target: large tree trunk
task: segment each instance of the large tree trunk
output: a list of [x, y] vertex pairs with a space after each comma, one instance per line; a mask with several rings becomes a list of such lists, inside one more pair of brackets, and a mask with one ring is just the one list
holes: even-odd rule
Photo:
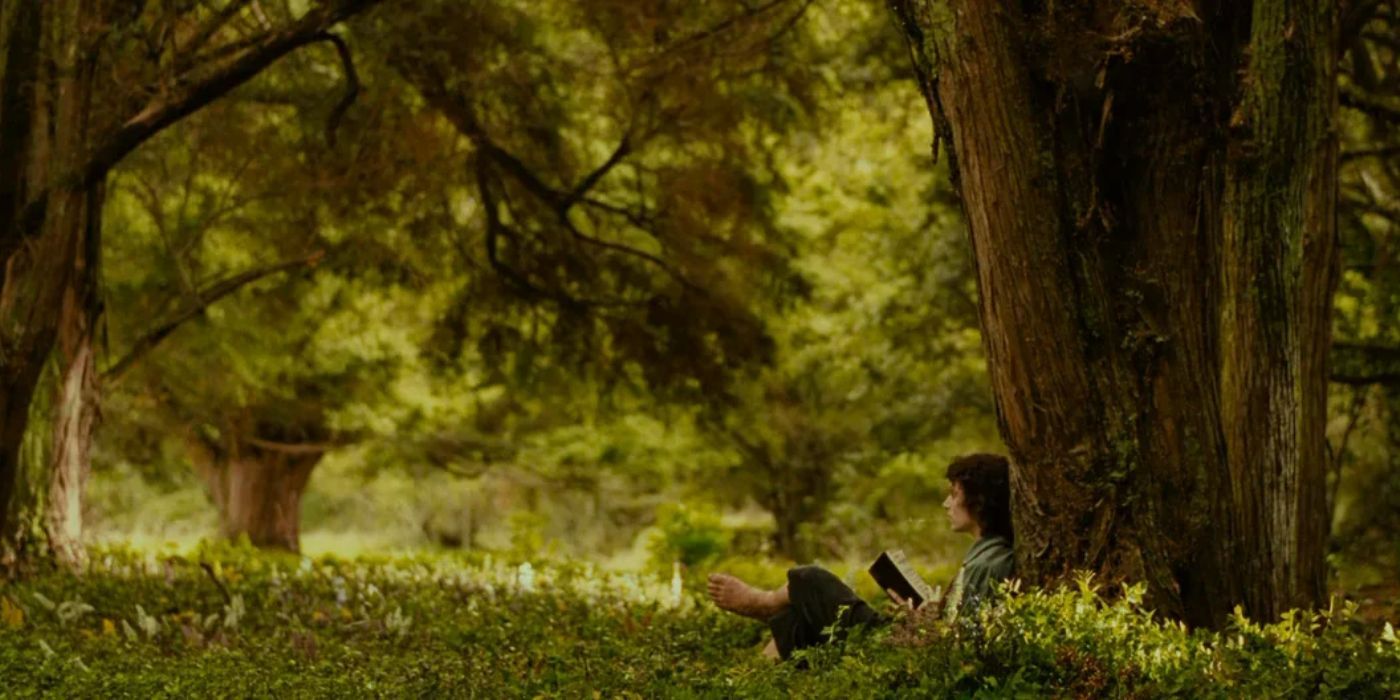
[[192, 436], [187, 442], [197, 472], [205, 483], [210, 496], [218, 510], [222, 536], [235, 540], [245, 535], [255, 547], [300, 552], [300, 503], [312, 472], [328, 449], [325, 445], [276, 443], [262, 440], [238, 440], [231, 443], [217, 444]]
[[305, 455], [263, 454], [258, 456], [246, 455], [228, 462], [223, 472], [225, 500], [220, 509], [223, 535], [231, 539], [246, 535], [254, 546], [299, 552], [300, 502], [312, 471], [321, 458], [321, 454]]
[[1336, 71], [1335, 0], [1259, 0], [1228, 4], [1173, 1], [1038, 3], [1009, 0], [890, 0], [910, 45], [938, 138], [948, 144], [969, 227], [978, 274], [981, 325], [1002, 436], [1011, 450], [1019, 574], [1050, 584], [1084, 568], [1109, 581], [1143, 581], [1156, 608], [1198, 624], [1219, 625], [1237, 603], [1257, 617], [1274, 617], [1289, 607], [1315, 605], [1323, 595], [1325, 519], [1324, 423], [1327, 349], [1335, 262], [1334, 228]]
[[[0, 374], [4, 378], [0, 439], [0, 546], [14, 546], [32, 526], [19, 514], [41, 515], [47, 488], [24, 490], [31, 503], [14, 503], [20, 471], [20, 450], [28, 426], [29, 408], [37, 382], [56, 340], [65, 293], [79, 268], [88, 235], [95, 231], [94, 207], [101, 207], [100, 184], [68, 181], [56, 183], [44, 198], [45, 205], [23, 214], [24, 204], [57, 173], [79, 167], [87, 157], [95, 63], [82, 49], [81, 16], [58, 4], [23, 2], [13, 12], [5, 39], [8, 57], [3, 84], [4, 154], [13, 160], [4, 164], [4, 206], [0, 208], [0, 253], [4, 254], [0, 291]], [[12, 131], [11, 118], [22, 125]]]

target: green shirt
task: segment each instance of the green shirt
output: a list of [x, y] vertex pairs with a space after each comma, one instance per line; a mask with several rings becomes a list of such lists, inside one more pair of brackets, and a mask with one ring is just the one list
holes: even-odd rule
[[968, 551], [946, 600], [944, 614], [951, 621], [960, 616], [970, 615], [991, 594], [993, 583], [1010, 578], [1014, 572], [1014, 556], [1011, 542], [1004, 537], [994, 535], [981, 537]]

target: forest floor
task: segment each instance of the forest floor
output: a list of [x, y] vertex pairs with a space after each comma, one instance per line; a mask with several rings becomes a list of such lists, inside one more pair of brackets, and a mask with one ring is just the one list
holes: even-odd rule
[[[586, 563], [528, 563], [467, 554], [314, 559], [219, 546], [182, 556], [123, 550], [97, 551], [82, 575], [51, 572], [0, 585], [0, 695], [11, 697], [773, 697], [970, 696], [1384, 697], [1400, 696], [1400, 644], [1377, 604], [1363, 608], [1261, 626], [1241, 619], [1220, 634], [1193, 632], [1155, 618], [1132, 591], [1107, 603], [1087, 581], [1078, 591], [1015, 593], [974, 626], [891, 627], [815, 651], [794, 663], [776, 665], [758, 656], [767, 634], [763, 624], [718, 612], [701, 597], [703, 571], [656, 577], [602, 571]], [[780, 564], [730, 561], [752, 579], [782, 577]]]

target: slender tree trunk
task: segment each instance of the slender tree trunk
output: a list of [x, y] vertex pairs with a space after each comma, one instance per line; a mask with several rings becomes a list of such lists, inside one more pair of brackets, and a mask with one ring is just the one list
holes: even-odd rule
[[1019, 572], [1032, 581], [1052, 583], [1086, 568], [1108, 581], [1143, 581], [1157, 609], [1198, 624], [1219, 625], [1237, 603], [1261, 618], [1320, 601], [1325, 527], [1324, 421], [1330, 304], [1335, 274], [1335, 9], [1332, 0], [1258, 0], [1221, 7], [1182, 1], [1037, 3], [1010, 0], [890, 0], [910, 47], [938, 137], [949, 149], [969, 226], [978, 276], [981, 324], [1001, 433], [1011, 451]]
[[829, 502], [835, 467], [831, 460], [821, 456], [808, 460], [798, 446], [793, 454], [786, 455], [780, 462], [770, 464], [769, 489], [764, 505], [774, 516], [776, 529], [771, 540], [776, 553], [798, 562], [810, 561], [816, 553], [815, 543], [803, 527], [819, 525], [825, 516]]

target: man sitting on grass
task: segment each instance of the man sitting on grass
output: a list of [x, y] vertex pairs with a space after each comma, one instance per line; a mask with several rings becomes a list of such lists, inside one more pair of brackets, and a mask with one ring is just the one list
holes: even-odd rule
[[[886, 593], [917, 616], [936, 615], [940, 609], [949, 620], [968, 615], [991, 593], [992, 583], [1010, 578], [1013, 572], [1012, 533], [1010, 513], [1009, 466], [1005, 457], [988, 454], [974, 454], [956, 458], [946, 470], [951, 489], [943, 504], [953, 531], [971, 534], [975, 539], [945, 599], [929, 602], [916, 609], [892, 590]], [[712, 574], [708, 580], [708, 594], [720, 609], [767, 622], [773, 637], [764, 653], [788, 659], [792, 652], [828, 641], [826, 631], [838, 623], [840, 628], [884, 624], [888, 622], [835, 575], [821, 567], [809, 565], [792, 568], [787, 573], [788, 584], [771, 591], [760, 590], [726, 573]]]

